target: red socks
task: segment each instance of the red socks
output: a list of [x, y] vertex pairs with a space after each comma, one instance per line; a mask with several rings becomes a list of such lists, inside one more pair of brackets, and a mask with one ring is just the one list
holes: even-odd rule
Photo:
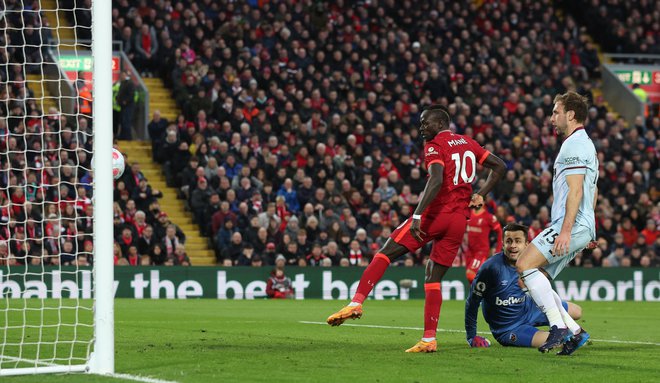
[[354, 297], [353, 296], [352, 302], [356, 302], [362, 304], [366, 298], [370, 293], [375, 285], [382, 277], [385, 271], [390, 264], [390, 261], [388, 257], [381, 253], [377, 253], [362, 275]]
[[[441, 282], [436, 283], [428, 283], [424, 284], [425, 294], [424, 321], [424, 338], [435, 338], [436, 334], [442, 301], [441, 286]], [[351, 301], [362, 304], [366, 298], [371, 292], [376, 283], [381, 279], [385, 271], [390, 264], [389, 258], [381, 253], [377, 253], [362, 275], [355, 295]]]
[[425, 293], [424, 320], [424, 338], [435, 338], [438, 325], [439, 316], [442, 303], [441, 283], [427, 283], [424, 285]]

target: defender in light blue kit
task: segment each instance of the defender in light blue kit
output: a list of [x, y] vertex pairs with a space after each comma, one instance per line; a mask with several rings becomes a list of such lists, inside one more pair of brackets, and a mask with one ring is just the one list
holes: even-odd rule
[[584, 125], [587, 115], [588, 103], [586, 98], [574, 92], [568, 92], [555, 97], [551, 122], [560, 137], [564, 138], [554, 166], [553, 187], [554, 197], [551, 214], [552, 224], [534, 239], [516, 262], [516, 267], [521, 279], [527, 287], [532, 298], [546, 316], [551, 327], [550, 334], [546, 342], [539, 347], [539, 351], [546, 352], [565, 343], [580, 334], [581, 329], [569, 315], [556, 298], [549, 280], [538, 268], [543, 268], [550, 278], [555, 278], [571, 260], [595, 238], [595, 225], [594, 208], [597, 196], [598, 163], [595, 147], [584, 129]]
[[[543, 269], [554, 279], [573, 258], [592, 241], [596, 238], [595, 219], [594, 211], [596, 200], [599, 163], [594, 145], [584, 129], [581, 125], [572, 132], [564, 141], [554, 164], [553, 190], [554, 200], [551, 213], [552, 224], [537, 236], [532, 242], [550, 264]], [[579, 203], [574, 223], [570, 232], [570, 239], [568, 250], [564, 256], [554, 256], [553, 252], [556, 238], [560, 235], [567, 210], [566, 206], [570, 190], [567, 180], [572, 175], [582, 176], [582, 197]]]

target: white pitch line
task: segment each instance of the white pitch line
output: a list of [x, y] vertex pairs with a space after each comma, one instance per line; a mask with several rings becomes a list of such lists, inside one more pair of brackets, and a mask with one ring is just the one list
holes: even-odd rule
[[[345, 323], [341, 326], [359, 327], [372, 328], [389, 329], [412, 330], [423, 330], [423, 328], [417, 327], [410, 327], [388, 326], [377, 325], [355, 324], [349, 324]], [[463, 333], [466, 331], [460, 330], [450, 329], [446, 329], [438, 328], [437, 331], [440, 332], [459, 333]], [[327, 325], [327, 323], [325, 322], [299, 321], [299, 323], [308, 324]], [[479, 334], [483, 334], [490, 335], [490, 332], [478, 332]]]
[[[372, 328], [387, 329], [410, 330], [425, 330], [420, 327], [411, 327], [389, 326], [377, 325], [355, 324], [349, 324], [345, 323], [341, 326], [357, 327]], [[617, 340], [595, 339], [592, 338], [591, 340], [601, 342], [627, 344], [650, 345], [656, 346], [660, 346], [660, 343], [653, 342], [633, 341]], [[465, 333], [465, 330], [448, 329], [444, 329], [440, 328], [436, 330], [439, 332], [458, 333]], [[325, 322], [303, 321], [299, 321], [299, 323], [305, 324], [326, 325], [328, 324]], [[491, 335], [491, 332], [486, 332], [480, 331], [479, 334]]]
[[114, 378], [119, 378], [138, 382], [151, 383], [178, 383], [175, 381], [171, 381], [154, 378], [128, 374], [120, 374], [117, 373], [113, 374], [109, 374], [107, 375], [101, 374], [101, 376], [108, 376]]

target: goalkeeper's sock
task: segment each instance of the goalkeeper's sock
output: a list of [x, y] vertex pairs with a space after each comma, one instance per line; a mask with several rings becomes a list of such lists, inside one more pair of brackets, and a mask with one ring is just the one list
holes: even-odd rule
[[568, 313], [564, 308], [561, 299], [553, 289], [552, 291], [555, 302], [559, 309], [562, 319], [566, 324], [569, 329], [573, 335], [577, 335], [580, 332], [581, 328], [575, 321]]
[[427, 339], [430, 338], [435, 339], [438, 323], [442, 303], [441, 284], [440, 282], [436, 283], [425, 283], [424, 287], [425, 291], [424, 322], [424, 330], [423, 339]]
[[544, 274], [543, 274], [537, 268], [524, 271], [520, 275], [528, 289], [531, 296], [536, 304], [547, 317], [551, 327], [556, 326], [559, 328], [566, 328], [567, 326], [563, 320], [560, 310], [558, 309], [554, 299], [551, 284]]
[[351, 304], [362, 304], [366, 298], [371, 292], [375, 285], [382, 277], [385, 271], [390, 264], [390, 259], [382, 253], [377, 253], [372, 260], [364, 272], [361, 278], [355, 294], [352, 300]]

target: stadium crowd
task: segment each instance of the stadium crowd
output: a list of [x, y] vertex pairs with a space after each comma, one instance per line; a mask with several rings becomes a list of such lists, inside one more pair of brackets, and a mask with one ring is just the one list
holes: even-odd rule
[[[40, 9], [38, 2], [20, 2], [11, 1], [2, 3], [0, 26], [5, 32], [0, 37], [0, 150], [0, 265], [88, 265], [93, 262], [93, 219], [91, 157], [93, 143], [92, 120], [80, 110], [79, 114], [63, 113], [59, 108], [61, 104], [46, 108], [48, 102], [36, 96], [35, 87], [42, 87], [39, 82], [27, 79], [29, 75], [44, 75], [47, 66], [52, 65], [53, 58], [48, 51], [48, 43], [53, 37], [53, 27]], [[190, 263], [183, 247], [185, 237], [179, 228], [172, 225], [158, 204], [159, 191], [151, 189], [144, 180], [128, 176], [134, 173], [129, 171], [124, 179], [116, 183], [115, 200], [114, 254], [116, 264], [167, 264], [185, 265]], [[89, 23], [89, 1], [62, 1], [62, 9], [74, 9], [75, 4], [81, 5], [73, 12], [82, 24]], [[47, 86], [44, 81], [41, 95]]]
[[566, 0], [562, 2], [575, 17], [580, 24], [586, 26], [587, 31], [597, 40], [606, 52], [611, 53], [646, 54], [660, 54], [660, 45], [657, 41], [660, 37], [660, 3], [651, 0], [631, 1], [585, 0], [570, 1]]
[[[162, 7], [118, 8], [117, 30], [133, 25], [158, 40], [155, 62], [164, 63], [158, 70], [142, 55], [142, 70], [162, 77], [171, 88], [183, 112], [176, 122], [155, 121], [148, 127], [155, 146], [155, 160], [162, 162], [169, 180], [181, 189], [204, 233], [214, 240], [220, 262], [241, 266], [255, 253], [272, 265], [276, 254], [283, 254], [289, 264], [318, 264], [326, 257], [336, 266], [345, 258], [351, 264], [364, 264], [397, 225], [408, 216], [424, 185], [423, 156], [417, 128], [420, 109], [436, 101], [450, 106], [456, 132], [469, 135], [506, 160], [510, 170], [490, 199], [489, 207], [502, 224], [515, 221], [532, 226], [532, 237], [548, 223], [553, 158], [559, 147], [549, 123], [553, 95], [573, 88], [593, 100], [587, 128], [598, 147], [601, 164], [598, 248], [574, 262], [584, 266], [618, 265], [649, 266], [658, 264], [658, 167], [657, 136], [660, 121], [657, 117], [630, 127], [605, 108], [602, 99], [593, 97], [592, 86], [599, 76], [599, 61], [596, 49], [569, 14], [561, 21], [550, 2], [513, 1], [503, 4], [487, 2], [483, 6], [445, 2], [271, 2], [165, 2]], [[420, 264], [425, 251], [410, 259]]]
[[[418, 132], [419, 114], [424, 106], [438, 102], [450, 107], [455, 132], [469, 135], [506, 161], [509, 171], [488, 200], [488, 208], [502, 224], [516, 221], [531, 226], [530, 236], [536, 235], [548, 223], [553, 160], [560, 144], [549, 123], [554, 95], [573, 88], [593, 101], [586, 128], [596, 145], [600, 161], [597, 249], [576, 258], [576, 266], [656, 266], [660, 263], [659, 148], [660, 119], [656, 116], [627, 126], [591, 90], [600, 77], [597, 50], [570, 13], [560, 19], [551, 1], [466, 2], [366, 1], [140, 1], [138, 5], [122, 0], [113, 4], [113, 33], [142, 74], [161, 77], [172, 90], [183, 114], [175, 121], [167, 121], [155, 113], [148, 127], [155, 160], [161, 163], [170, 184], [179, 187], [204, 235], [212, 239], [220, 265], [273, 264], [280, 253], [289, 265], [365, 265], [397, 225], [409, 216], [425, 184], [422, 145]], [[116, 256], [119, 263], [188, 264], [184, 249], [185, 236], [159, 208], [156, 196], [134, 165], [115, 189]], [[42, 189], [55, 190], [38, 198], [27, 194], [31, 173], [40, 181], [40, 172], [15, 173], [23, 152], [10, 146], [32, 144], [22, 139], [21, 120], [7, 117], [24, 111], [7, 107], [0, 126], [0, 147], [10, 149], [2, 157], [2, 211], [24, 211], [31, 204], [46, 212], [54, 205], [54, 221], [79, 232], [91, 207], [74, 205], [76, 220], [70, 225], [63, 221], [66, 209], [53, 182], [42, 182]], [[51, 152], [52, 160], [70, 164], [81, 184], [87, 175], [91, 128], [86, 120], [71, 149]], [[20, 215], [2, 213], [2, 239], [20, 237]], [[63, 117], [56, 126], [34, 123], [54, 140], [66, 136], [71, 120]], [[407, 265], [422, 264], [428, 248], [399, 261]], [[10, 100], [20, 98], [20, 88], [2, 81]], [[80, 201], [80, 188], [69, 187], [64, 194]], [[45, 227], [51, 215], [31, 219]], [[652, 22], [647, 34], [657, 39], [657, 29]], [[79, 248], [92, 245], [84, 241], [70, 241]], [[28, 168], [37, 167], [34, 158], [27, 158]], [[21, 205], [20, 189], [27, 197]]]

